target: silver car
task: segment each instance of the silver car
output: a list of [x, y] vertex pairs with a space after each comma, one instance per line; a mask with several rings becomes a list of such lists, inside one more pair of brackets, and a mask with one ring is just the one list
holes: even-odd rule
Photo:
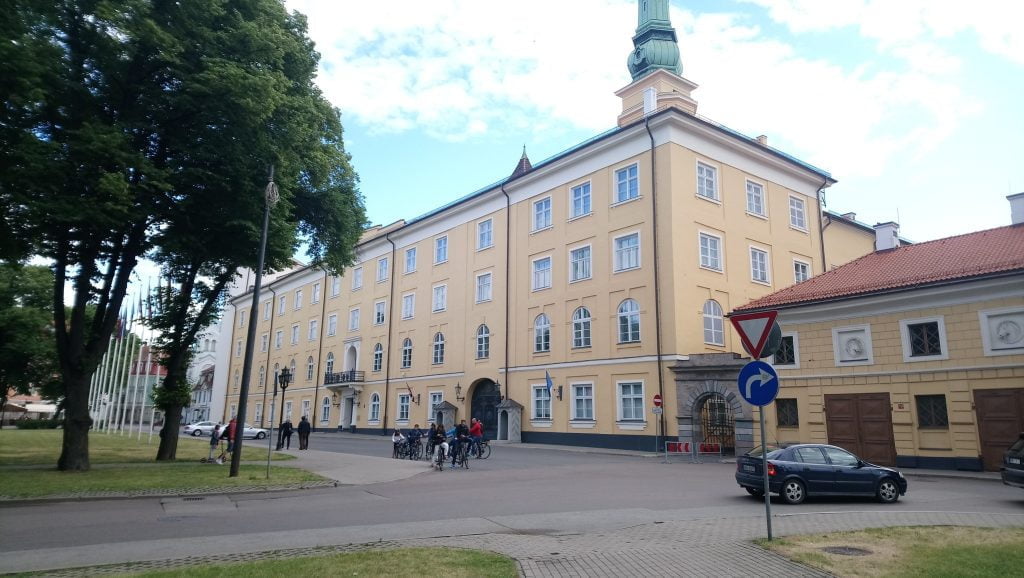
[[185, 434], [190, 435], [194, 437], [207, 436], [211, 435], [212, 432], [217, 423], [210, 421], [204, 421], [186, 425], [184, 429]]

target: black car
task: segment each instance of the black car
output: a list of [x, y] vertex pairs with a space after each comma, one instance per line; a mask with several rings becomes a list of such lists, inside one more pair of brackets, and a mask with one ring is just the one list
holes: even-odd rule
[[1004, 453], [1003, 466], [1001, 469], [1001, 476], [1004, 484], [1017, 487], [1024, 488], [1024, 432], [1021, 432], [1017, 440]]
[[[865, 462], [853, 454], [839, 447], [821, 444], [799, 444], [780, 449], [769, 448], [767, 460], [769, 492], [780, 495], [788, 504], [800, 504], [808, 496], [874, 496], [884, 503], [892, 503], [907, 492], [907, 481], [899, 471]], [[764, 496], [762, 460], [760, 447], [738, 458], [735, 477], [738, 484], [753, 496]]]

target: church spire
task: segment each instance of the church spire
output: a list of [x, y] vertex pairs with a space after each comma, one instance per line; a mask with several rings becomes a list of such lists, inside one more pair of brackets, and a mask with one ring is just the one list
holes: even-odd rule
[[629, 56], [627, 64], [634, 81], [653, 72], [657, 69], [664, 69], [680, 77], [682, 73], [676, 34], [669, 20], [669, 0], [638, 0], [638, 25], [633, 39], [634, 49]]

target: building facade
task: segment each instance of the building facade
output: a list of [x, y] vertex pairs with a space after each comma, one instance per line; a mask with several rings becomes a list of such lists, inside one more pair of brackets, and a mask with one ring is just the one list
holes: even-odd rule
[[[306, 415], [317, 429], [385, 430], [481, 417], [488, 438], [654, 450], [658, 439], [679, 435], [674, 365], [696, 354], [739, 352], [739, 342], [726, 328], [724, 316], [731, 308], [820, 274], [829, 266], [872, 251], [873, 235], [859, 235], [853, 219], [836, 218], [827, 227], [819, 200], [821, 190], [835, 182], [829, 174], [768, 146], [766, 137], [750, 138], [696, 115], [695, 84], [683, 77], [666, 1], [639, 2], [639, 23], [628, 65], [634, 80], [617, 92], [624, 105], [615, 128], [533, 166], [524, 152], [512, 175], [421, 217], [367, 230], [358, 247], [358, 263], [337, 277], [315, 268], [299, 268], [266, 284], [261, 295], [247, 421], [268, 426], [270, 407], [293, 419]], [[225, 393], [225, 419], [237, 409], [251, 293], [235, 296]], [[274, 396], [274, 377], [286, 366], [293, 377], [282, 402]], [[842, 239], [842, 253], [827, 261], [829, 238]], [[667, 412], [658, 414], [651, 402], [660, 394]], [[734, 431], [722, 442], [734, 445]]]

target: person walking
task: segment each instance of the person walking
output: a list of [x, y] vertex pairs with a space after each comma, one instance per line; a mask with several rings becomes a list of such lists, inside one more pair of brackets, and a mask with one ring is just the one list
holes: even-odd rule
[[471, 418], [471, 425], [469, 429], [469, 436], [472, 443], [470, 447], [471, 453], [475, 447], [477, 459], [480, 457], [480, 443], [483, 438], [482, 422], [476, 418]]
[[233, 452], [234, 444], [236, 435], [237, 425], [237, 421], [235, 417], [232, 417], [228, 424], [226, 428], [226, 432], [221, 436], [227, 438], [227, 452], [229, 453]]
[[309, 437], [312, 428], [306, 416], [302, 416], [298, 428], [298, 433], [300, 446], [299, 450], [308, 450]]
[[292, 435], [293, 431], [293, 425], [289, 418], [286, 418], [284, 422], [281, 424], [282, 444], [285, 449], [290, 449], [290, 439]]
[[209, 449], [208, 463], [214, 463], [214, 455], [220, 444], [221, 430], [220, 424], [216, 424], [211, 434], [209, 444], [210, 448]]

